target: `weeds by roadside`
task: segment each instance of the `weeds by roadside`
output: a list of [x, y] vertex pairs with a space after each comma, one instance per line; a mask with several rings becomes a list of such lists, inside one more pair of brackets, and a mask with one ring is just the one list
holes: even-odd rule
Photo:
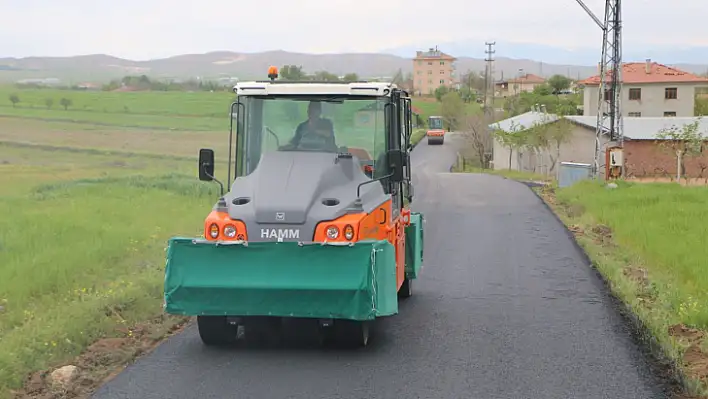
[[608, 283], [613, 293], [623, 301], [651, 335], [645, 338], [653, 342], [662, 354], [667, 357], [691, 397], [708, 397], [708, 289], [708, 276], [705, 260], [708, 255], [708, 248], [705, 244], [706, 226], [702, 221], [708, 216], [708, 209], [704, 205], [708, 197], [708, 189], [678, 187], [662, 184], [633, 184], [621, 183], [613, 190], [599, 183], [586, 181], [560, 191], [549, 185], [537, 191], [568, 227]]

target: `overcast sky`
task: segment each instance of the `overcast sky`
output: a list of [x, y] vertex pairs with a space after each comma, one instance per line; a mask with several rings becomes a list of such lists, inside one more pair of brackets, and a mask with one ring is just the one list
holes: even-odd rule
[[[55, 56], [104, 53], [136, 60], [155, 58], [187, 53], [200, 53], [219, 50], [253, 52], [279, 49], [304, 52], [372, 52], [402, 46], [419, 45], [424, 47], [445, 42], [527, 42], [571, 48], [599, 47], [602, 35], [599, 29], [574, 0], [498, 0], [485, 2], [470, 0], [209, 0], [194, 1], [168, 0], [0, 0], [0, 57]], [[624, 46], [637, 45], [708, 46], [708, 37], [705, 33], [708, 0], [633, 0], [624, 2]], [[602, 19], [604, 0], [586, 0], [586, 4]], [[441, 23], [427, 28], [425, 23]]]

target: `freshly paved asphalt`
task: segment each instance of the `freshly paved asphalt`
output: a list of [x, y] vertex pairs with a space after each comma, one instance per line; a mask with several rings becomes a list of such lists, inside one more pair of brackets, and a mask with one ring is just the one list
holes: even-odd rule
[[455, 157], [455, 143], [450, 139], [442, 146], [427, 146], [424, 141], [413, 152], [415, 195], [413, 208], [425, 214], [425, 260], [421, 278], [413, 283], [414, 296], [401, 303], [399, 315], [380, 321], [368, 347], [355, 351], [320, 349], [303, 344], [277, 348], [210, 349], [201, 344], [194, 325], [164, 343], [98, 390], [94, 398], [257, 398], [268, 399], [293, 398], [381, 398], [508, 399], [512, 398], [565, 399], [646, 399], [667, 397], [604, 289], [563, 228], [541, 201], [523, 184], [488, 175], [446, 174]]

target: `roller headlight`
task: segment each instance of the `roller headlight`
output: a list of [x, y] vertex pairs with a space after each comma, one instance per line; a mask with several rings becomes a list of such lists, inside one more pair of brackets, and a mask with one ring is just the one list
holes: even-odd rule
[[229, 225], [225, 226], [223, 231], [225, 236], [229, 238], [233, 238], [236, 236], [237, 232], [236, 227], [232, 225]]
[[339, 236], [339, 229], [335, 226], [332, 226], [328, 227], [326, 232], [328, 239], [332, 239], [333, 240], [338, 238]]

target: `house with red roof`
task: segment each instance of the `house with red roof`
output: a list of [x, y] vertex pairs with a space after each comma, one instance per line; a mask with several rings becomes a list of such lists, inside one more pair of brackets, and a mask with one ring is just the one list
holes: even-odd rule
[[[623, 64], [621, 77], [622, 85], [621, 101], [622, 115], [626, 117], [691, 117], [695, 116], [694, 112], [696, 89], [708, 87], [708, 79], [671, 67], [647, 59], [645, 62], [633, 62]], [[584, 87], [584, 116], [596, 116], [600, 81], [600, 75], [595, 75], [577, 83]], [[608, 71], [608, 79], [612, 72]], [[605, 94], [608, 99], [609, 90]]]
[[497, 96], [505, 97], [519, 94], [522, 92], [533, 92], [536, 87], [545, 83], [546, 83], [546, 79], [534, 74], [528, 73], [515, 78], [503, 80], [495, 83], [495, 91]]

